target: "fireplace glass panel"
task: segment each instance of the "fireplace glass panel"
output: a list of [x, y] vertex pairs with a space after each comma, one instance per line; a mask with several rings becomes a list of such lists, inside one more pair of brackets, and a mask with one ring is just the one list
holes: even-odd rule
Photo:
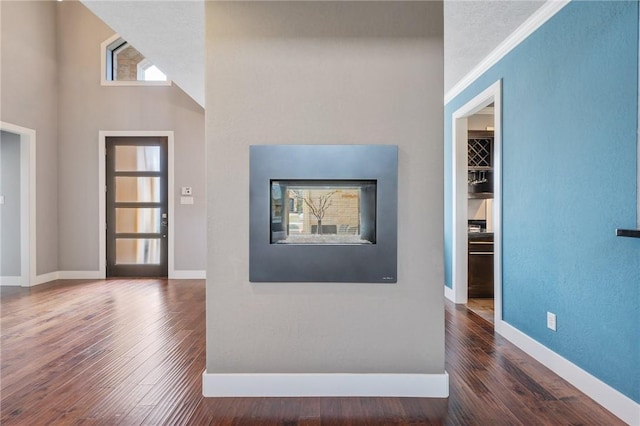
[[327, 181], [300, 180], [272, 180], [270, 191], [270, 211], [271, 244], [346, 245], [376, 244], [376, 181], [331, 180]]

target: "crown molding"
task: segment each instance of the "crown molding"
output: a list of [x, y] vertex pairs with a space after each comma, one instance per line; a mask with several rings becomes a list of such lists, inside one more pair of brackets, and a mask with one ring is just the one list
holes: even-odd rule
[[572, 0], [549, 0], [535, 12], [501, 43], [486, 57], [448, 91], [446, 93], [444, 97], [444, 103], [445, 105], [451, 101], [489, 69], [499, 61], [529, 36], [539, 28], [569, 3]]

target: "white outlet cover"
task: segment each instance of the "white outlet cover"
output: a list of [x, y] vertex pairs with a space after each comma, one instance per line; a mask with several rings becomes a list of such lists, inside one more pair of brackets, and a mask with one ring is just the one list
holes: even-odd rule
[[180, 204], [194, 204], [194, 198], [190, 196], [184, 196], [180, 198]]
[[547, 328], [552, 329], [550, 330], [556, 331], [557, 327], [556, 316], [554, 313], [548, 312], [547, 313]]

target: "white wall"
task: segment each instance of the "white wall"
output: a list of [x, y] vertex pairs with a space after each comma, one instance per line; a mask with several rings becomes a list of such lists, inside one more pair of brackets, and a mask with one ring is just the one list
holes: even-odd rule
[[57, 27], [56, 16], [56, 2], [44, 1], [1, 1], [0, 5], [1, 11], [1, 76], [0, 121], [36, 130], [37, 134], [36, 159], [37, 166], [36, 177], [36, 201], [37, 275], [58, 271], [58, 153], [57, 144], [58, 122], [57, 57], [56, 34]]
[[[206, 69], [208, 218], [207, 315], [207, 373], [444, 373], [443, 254], [443, 104], [442, 2], [210, 2], [206, 3], [207, 57]], [[397, 144], [399, 148], [399, 169], [398, 284], [290, 283], [250, 283], [248, 279], [249, 146], [253, 144]]]
[[21, 171], [20, 136], [16, 134], [0, 130], [0, 196], [4, 197], [3, 204], [0, 204], [0, 276], [21, 276], [21, 237], [20, 233], [21, 227], [21, 199], [20, 186]]

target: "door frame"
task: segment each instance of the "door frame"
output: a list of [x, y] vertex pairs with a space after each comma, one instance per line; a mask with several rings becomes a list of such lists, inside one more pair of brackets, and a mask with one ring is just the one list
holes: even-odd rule
[[467, 140], [468, 136], [468, 117], [473, 115], [493, 102], [494, 106], [494, 195], [493, 210], [494, 232], [494, 299], [495, 325], [502, 321], [502, 80], [498, 80], [453, 113], [451, 121], [452, 129], [452, 173], [453, 177], [452, 218], [452, 292], [453, 302], [457, 304], [467, 303], [468, 297], [468, 230], [467, 226], [468, 212], [468, 198], [467, 194], [468, 164]]
[[169, 219], [168, 236], [168, 278], [171, 279], [175, 277], [174, 260], [174, 252], [175, 246], [174, 235], [175, 219], [174, 214], [175, 210], [174, 205], [174, 131], [115, 131], [99, 130], [98, 164], [99, 224], [98, 222], [99, 242], [99, 278], [106, 279], [106, 195], [105, 191], [106, 187], [106, 138], [111, 137], [167, 137], [167, 152], [168, 156], [167, 163], [168, 219]]
[[21, 159], [20, 170], [21, 177], [20, 184], [20, 208], [22, 218], [28, 218], [28, 220], [21, 220], [20, 234], [21, 244], [21, 273], [19, 277], [0, 277], [0, 285], [29, 287], [35, 285], [37, 276], [36, 252], [36, 130], [5, 122], [0, 121], [0, 129], [20, 136], [20, 155]]

